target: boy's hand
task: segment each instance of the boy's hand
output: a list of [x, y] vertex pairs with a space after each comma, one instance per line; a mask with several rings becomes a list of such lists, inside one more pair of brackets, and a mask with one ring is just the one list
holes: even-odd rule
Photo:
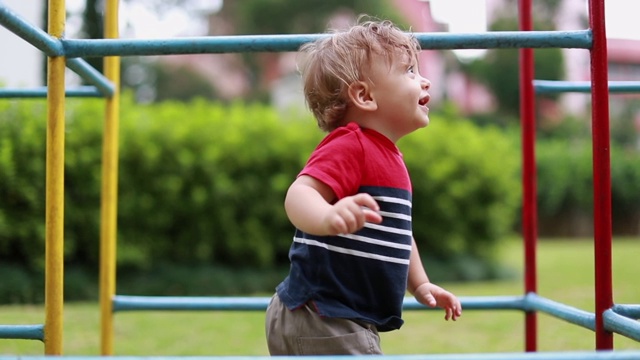
[[330, 210], [324, 215], [323, 224], [326, 230], [329, 235], [348, 234], [353, 233], [364, 227], [365, 222], [379, 223], [382, 222], [382, 216], [378, 213], [379, 207], [376, 201], [368, 194], [363, 193], [352, 196], [346, 197], [335, 203]]
[[460, 302], [456, 296], [440, 287], [430, 282], [426, 282], [419, 286], [414, 293], [415, 298], [421, 303], [428, 306], [433, 307], [437, 306], [443, 308], [446, 312], [445, 317], [445, 321], [450, 319], [454, 321], [462, 315], [462, 307]]

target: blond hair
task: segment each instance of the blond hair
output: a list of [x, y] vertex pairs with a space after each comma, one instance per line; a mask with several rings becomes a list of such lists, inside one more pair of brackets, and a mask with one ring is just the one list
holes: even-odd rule
[[302, 60], [299, 67], [302, 77], [306, 102], [316, 119], [319, 127], [326, 132], [344, 125], [343, 120], [349, 104], [349, 99], [347, 93], [349, 86], [358, 81], [366, 80], [367, 72], [375, 55], [380, 56], [390, 64], [394, 58], [399, 56], [406, 57], [411, 61], [416, 58], [420, 48], [419, 44], [415, 37], [402, 31], [390, 21], [366, 21], [356, 25], [344, 31], [330, 31], [331, 35], [310, 43], [304, 44], [300, 49]]

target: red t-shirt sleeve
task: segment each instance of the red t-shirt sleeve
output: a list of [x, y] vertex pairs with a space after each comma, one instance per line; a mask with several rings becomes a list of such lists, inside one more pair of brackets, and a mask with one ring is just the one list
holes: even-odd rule
[[322, 141], [311, 155], [306, 165], [298, 175], [308, 175], [320, 181], [330, 187], [336, 195], [337, 199], [356, 194], [361, 184], [362, 174], [362, 165], [364, 161], [364, 153], [360, 138], [361, 134], [360, 130], [355, 124], [351, 124], [337, 129], [331, 133]]

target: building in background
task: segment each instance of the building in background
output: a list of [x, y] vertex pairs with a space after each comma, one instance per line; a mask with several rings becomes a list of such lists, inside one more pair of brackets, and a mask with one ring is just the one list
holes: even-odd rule
[[[300, 103], [302, 96], [300, 85], [295, 75], [295, 53], [257, 54], [262, 62], [269, 63], [262, 79], [255, 79], [244, 69], [240, 54], [227, 54], [177, 55], [158, 57], [167, 66], [180, 67], [185, 66], [197, 72], [216, 89], [216, 95], [223, 99], [231, 99], [244, 96], [258, 82], [270, 89], [272, 101], [279, 107], [287, 107], [295, 103]], [[446, 99], [457, 103], [463, 113], [489, 112], [497, 106], [491, 95], [480, 85], [470, 80], [456, 69], [453, 52], [426, 50], [421, 53], [420, 70], [433, 84], [432, 94], [434, 105]], [[0, 43], [3, 49], [0, 58], [0, 86], [26, 88], [43, 86], [43, 57], [40, 51], [0, 25]], [[640, 79], [640, 40], [622, 39], [609, 39], [610, 80], [631, 80]], [[434, 17], [435, 0], [389, 0], [394, 2], [402, 14], [406, 17], [414, 32], [432, 32], [448, 31], [447, 25]], [[558, 30], [577, 30], [586, 28], [587, 0], [563, 0], [555, 19]], [[566, 81], [585, 81], [590, 79], [589, 52], [582, 49], [564, 49]], [[43, 6], [42, 1], [4, 0], [3, 3], [30, 23], [41, 26]], [[581, 115], [587, 110], [590, 97], [583, 94], [562, 94], [561, 107], [569, 113]], [[213, 12], [209, 17], [208, 35], [233, 35], [233, 25]], [[486, 11], [485, 17], [490, 23], [499, 9], [509, 6], [518, 6], [515, 2], [507, 0], [484, 0]], [[79, 81], [78, 77], [68, 70], [67, 82], [73, 84]], [[640, 7], [640, 3], [630, 6]], [[446, 0], [451, 3], [455, 0]]]
[[[30, 88], [43, 86], [43, 59], [41, 51], [0, 25], [0, 45], [2, 48], [0, 52], [0, 86], [15, 88]], [[3, 3], [15, 13], [19, 15], [31, 24], [37, 25], [41, 25], [41, 19], [43, 8], [43, 1], [4, 0]]]

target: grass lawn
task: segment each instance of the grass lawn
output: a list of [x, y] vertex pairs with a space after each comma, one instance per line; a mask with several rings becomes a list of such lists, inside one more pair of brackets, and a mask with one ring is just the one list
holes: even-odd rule
[[[115, 355], [267, 355], [263, 326], [264, 314], [260, 312], [127, 312], [115, 314]], [[524, 315], [516, 311], [468, 311], [456, 322], [444, 322], [442, 311], [409, 311], [404, 314], [405, 324], [401, 330], [382, 334], [382, 347], [386, 354], [522, 352], [524, 340]], [[588, 311], [593, 311], [594, 291], [593, 247], [590, 241], [567, 240], [563, 241], [542, 241], [538, 247], [539, 295]], [[99, 355], [99, 307], [93, 303], [72, 303], [65, 306], [64, 355]], [[614, 302], [621, 304], [640, 303], [640, 287], [637, 282], [640, 266], [637, 255], [640, 251], [640, 239], [615, 239], [613, 251], [614, 274]], [[595, 344], [593, 332], [542, 314], [539, 317], [539, 351], [594, 350]], [[519, 275], [516, 279], [494, 282], [441, 284], [460, 296], [519, 295], [524, 291]], [[44, 318], [43, 306], [0, 306], [0, 324], [41, 324]], [[0, 339], [0, 355], [43, 355], [43, 343], [30, 340], [12, 340]], [[518, 272], [522, 271], [522, 246], [518, 240], [501, 248], [501, 258]], [[615, 336], [615, 348], [640, 350], [640, 343], [621, 336]]]

